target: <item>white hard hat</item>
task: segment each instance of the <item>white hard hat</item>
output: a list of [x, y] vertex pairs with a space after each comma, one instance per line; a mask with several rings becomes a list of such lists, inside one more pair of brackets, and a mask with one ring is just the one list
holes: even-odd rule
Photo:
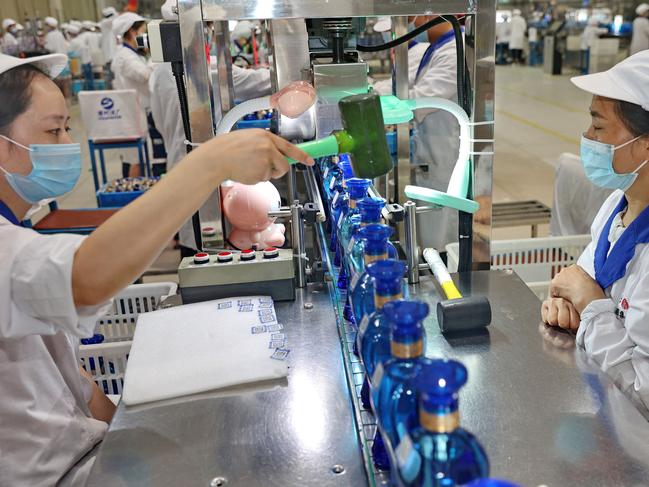
[[131, 12], [127, 12], [120, 15], [113, 20], [113, 33], [118, 36], [123, 36], [136, 22], [145, 21], [145, 19], [139, 15]]
[[174, 8], [177, 7], [177, 0], [166, 0], [161, 7], [161, 12], [163, 19], [169, 21], [173, 21], [178, 19], [178, 15], [174, 12]]
[[373, 29], [376, 32], [386, 32], [390, 31], [392, 26], [391, 23], [391, 18], [389, 17], [380, 17], [378, 21], [374, 24]]
[[570, 79], [578, 88], [596, 95], [616, 100], [624, 101], [639, 105], [645, 110], [649, 110], [649, 50], [644, 50], [627, 58], [606, 71], [572, 78]]
[[58, 25], [58, 21], [56, 18], [47, 16], [49, 17], [45, 17], [44, 22], [47, 25], [51, 27], [56, 28]]
[[16, 21], [10, 18], [8, 18], [3, 20], [2, 25], [3, 30], [6, 30], [11, 26], [16, 24]]
[[67, 56], [63, 54], [49, 54], [41, 56], [31, 57], [23, 59], [3, 54], [0, 54], [0, 75], [16, 67], [28, 64], [33, 64], [53, 79], [57, 76], [66, 68], [68, 60]]
[[251, 36], [255, 25], [251, 21], [243, 20], [238, 22], [236, 26], [232, 32], [231, 37], [232, 39], [247, 38]]
[[649, 4], [645, 3], [639, 4], [635, 11], [637, 15], [643, 15], [649, 12]]
[[69, 24], [66, 29], [68, 33], [76, 35], [80, 33], [81, 30], [77, 25]]
[[113, 7], [107, 7], [101, 10], [103, 18], [107, 18], [117, 15], [117, 10]]

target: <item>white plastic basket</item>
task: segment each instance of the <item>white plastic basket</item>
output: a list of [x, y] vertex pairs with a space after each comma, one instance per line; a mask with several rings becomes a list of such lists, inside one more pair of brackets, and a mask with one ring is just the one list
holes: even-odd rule
[[[563, 268], [576, 263], [582, 253], [591, 240], [591, 235], [584, 235], [495, 241], [491, 241], [491, 269], [513, 269], [520, 277], [540, 299], [546, 299], [551, 279]], [[448, 268], [450, 272], [457, 272], [459, 257], [459, 243], [453, 243], [446, 246], [448, 257]]]
[[128, 357], [132, 343], [131, 341], [124, 341], [120, 342], [105, 343], [90, 345], [81, 345], [79, 349], [79, 356], [81, 365], [93, 378], [100, 388], [108, 395], [121, 395], [123, 387], [124, 379]]
[[162, 299], [177, 292], [177, 284], [172, 282], [137, 284], [131, 285], [114, 298], [112, 309], [109, 313], [97, 321], [96, 333], [104, 335], [104, 342], [111, 342], [132, 340], [138, 315], [145, 312], [154, 311]]

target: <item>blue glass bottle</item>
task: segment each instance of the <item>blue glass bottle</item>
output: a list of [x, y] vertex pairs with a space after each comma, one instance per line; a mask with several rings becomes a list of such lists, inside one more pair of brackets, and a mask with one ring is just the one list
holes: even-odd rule
[[371, 179], [351, 178], [346, 181], [346, 187], [349, 197], [349, 210], [342, 220], [339, 221], [338, 230], [338, 241], [344, 256], [348, 255], [347, 248], [352, 235], [352, 216], [360, 214], [356, 203], [367, 196], [367, 191], [371, 183]]
[[422, 322], [428, 314], [429, 308], [427, 304], [419, 301], [398, 300], [383, 304], [383, 312], [390, 325], [390, 358], [384, 363], [378, 363], [370, 379], [371, 397], [372, 407], [378, 420], [379, 430], [387, 452], [399, 444], [400, 432], [403, 436], [407, 431], [407, 427], [416, 417], [416, 399], [413, 382], [428, 359], [424, 358], [425, 342], [425, 334]]
[[345, 181], [355, 177], [353, 169], [350, 158], [348, 154], [339, 154], [339, 166], [343, 173], [343, 177]]
[[[336, 252], [339, 254], [337, 223], [343, 219], [345, 214], [348, 212], [349, 204], [349, 198], [340, 185], [341, 192], [333, 198], [331, 207], [332, 223], [329, 245], [329, 250], [332, 252]], [[334, 265], [339, 266], [341, 262], [335, 262]]]
[[364, 264], [362, 273], [352, 275], [349, 285], [349, 295], [351, 299], [352, 309], [357, 323], [360, 323], [364, 316], [374, 311], [374, 284], [365, 267], [373, 262], [388, 259], [388, 242], [393, 232], [392, 228], [380, 224], [375, 223], [362, 227], [358, 231], [358, 236], [365, 241], [363, 256]]
[[[357, 204], [360, 214], [360, 227], [366, 226], [372, 224], [380, 224], [382, 216], [381, 213], [386, 203], [383, 198], [368, 197], [360, 200]], [[364, 254], [364, 245], [365, 241], [360, 237], [358, 230], [354, 230], [348, 248], [352, 252], [349, 259], [350, 265], [350, 269], [355, 273], [363, 274], [365, 265], [363, 256]], [[392, 243], [388, 241], [388, 257], [392, 259], [398, 259], [398, 252]], [[351, 271], [349, 275], [353, 275]]]
[[332, 199], [332, 197], [336, 183], [343, 183], [343, 171], [337, 164], [333, 163], [327, 166], [323, 171], [322, 178], [323, 189], [323, 193], [327, 201], [330, 203]]
[[367, 272], [374, 279], [374, 297], [375, 311], [365, 316], [359, 325], [356, 340], [356, 347], [360, 352], [360, 357], [365, 369], [365, 376], [361, 392], [361, 402], [366, 409], [370, 407], [370, 391], [368, 378], [372, 376], [378, 363], [383, 363], [391, 357], [390, 346], [390, 324], [382, 309], [385, 303], [403, 298], [403, 277], [407, 267], [403, 262], [391, 259], [370, 263], [367, 268]]
[[418, 419], [401, 438], [395, 450], [395, 455], [401, 481], [407, 486], [438, 486], [442, 480], [451, 480], [457, 485], [465, 485], [475, 480], [489, 476], [489, 462], [484, 449], [472, 434], [460, 427], [458, 403], [458, 390], [467, 382], [467, 369], [455, 360], [431, 360], [421, 369], [415, 383], [419, 398], [418, 403]]

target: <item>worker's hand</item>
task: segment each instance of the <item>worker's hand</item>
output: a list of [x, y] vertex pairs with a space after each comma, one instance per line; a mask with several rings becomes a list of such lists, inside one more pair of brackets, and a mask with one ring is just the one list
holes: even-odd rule
[[541, 314], [543, 322], [551, 326], [555, 326], [573, 332], [577, 332], [580, 322], [580, 316], [572, 303], [566, 299], [549, 297], [542, 304]]
[[605, 293], [594, 279], [583, 269], [576, 265], [572, 265], [563, 269], [553, 278], [550, 288], [550, 296], [557, 298], [563, 298], [571, 302], [580, 315], [586, 307], [592, 301], [606, 298]]
[[289, 169], [288, 157], [307, 165], [314, 165], [314, 160], [306, 153], [280, 137], [261, 129], [246, 129], [218, 136], [196, 149], [201, 152], [201, 157], [211, 162], [219, 161], [224, 171], [224, 178], [244, 184], [254, 184], [283, 176]]

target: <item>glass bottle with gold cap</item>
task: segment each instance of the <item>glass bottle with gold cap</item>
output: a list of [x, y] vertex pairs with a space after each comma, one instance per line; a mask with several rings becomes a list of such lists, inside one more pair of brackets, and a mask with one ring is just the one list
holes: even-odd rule
[[414, 385], [418, 398], [418, 417], [413, 426], [408, 427], [407, 410], [412, 406], [405, 404], [394, 404], [391, 413], [396, 430], [400, 432], [399, 442], [394, 452], [401, 483], [410, 486], [437, 486], [449, 480], [458, 486], [465, 485], [477, 479], [489, 477], [489, 461], [483, 448], [475, 436], [460, 427], [458, 392], [465, 385], [468, 376], [467, 369], [456, 360], [430, 360], [421, 368]]
[[[359, 238], [364, 240], [364, 266], [368, 266], [370, 263], [388, 259], [389, 255], [389, 239], [394, 230], [388, 226], [380, 224], [371, 224], [364, 227], [360, 228], [358, 232]], [[359, 324], [366, 314], [370, 314], [375, 310], [374, 301], [374, 286], [372, 278], [366, 270], [361, 274], [355, 274], [351, 279], [349, 289], [349, 293], [351, 300], [352, 309], [356, 322]]]
[[384, 363], [391, 357], [390, 348], [390, 324], [382, 309], [385, 303], [403, 298], [404, 276], [406, 269], [405, 263], [397, 260], [389, 259], [372, 263], [367, 266], [367, 271], [374, 281], [374, 293], [375, 311], [365, 316], [359, 325], [356, 340], [356, 344], [360, 357], [365, 369], [365, 378], [361, 391], [361, 401], [365, 408], [370, 408], [370, 395], [369, 380], [379, 363]]
[[349, 210], [339, 222], [338, 227], [338, 236], [339, 244], [341, 248], [343, 256], [348, 256], [347, 248], [352, 235], [352, 216], [359, 215], [359, 211], [357, 207], [357, 202], [367, 196], [368, 189], [371, 184], [371, 179], [351, 178], [346, 180], [346, 187], [349, 197]]
[[390, 327], [390, 358], [383, 362], [378, 361], [370, 380], [372, 408], [378, 420], [379, 431], [388, 453], [398, 442], [399, 436], [394, 413], [395, 407], [399, 406], [399, 411], [406, 411], [412, 418], [416, 418], [416, 404], [412, 388], [412, 382], [428, 359], [424, 358], [425, 336], [423, 321], [429, 313], [429, 306], [424, 302], [404, 300], [396, 300], [384, 304], [382, 309]]

